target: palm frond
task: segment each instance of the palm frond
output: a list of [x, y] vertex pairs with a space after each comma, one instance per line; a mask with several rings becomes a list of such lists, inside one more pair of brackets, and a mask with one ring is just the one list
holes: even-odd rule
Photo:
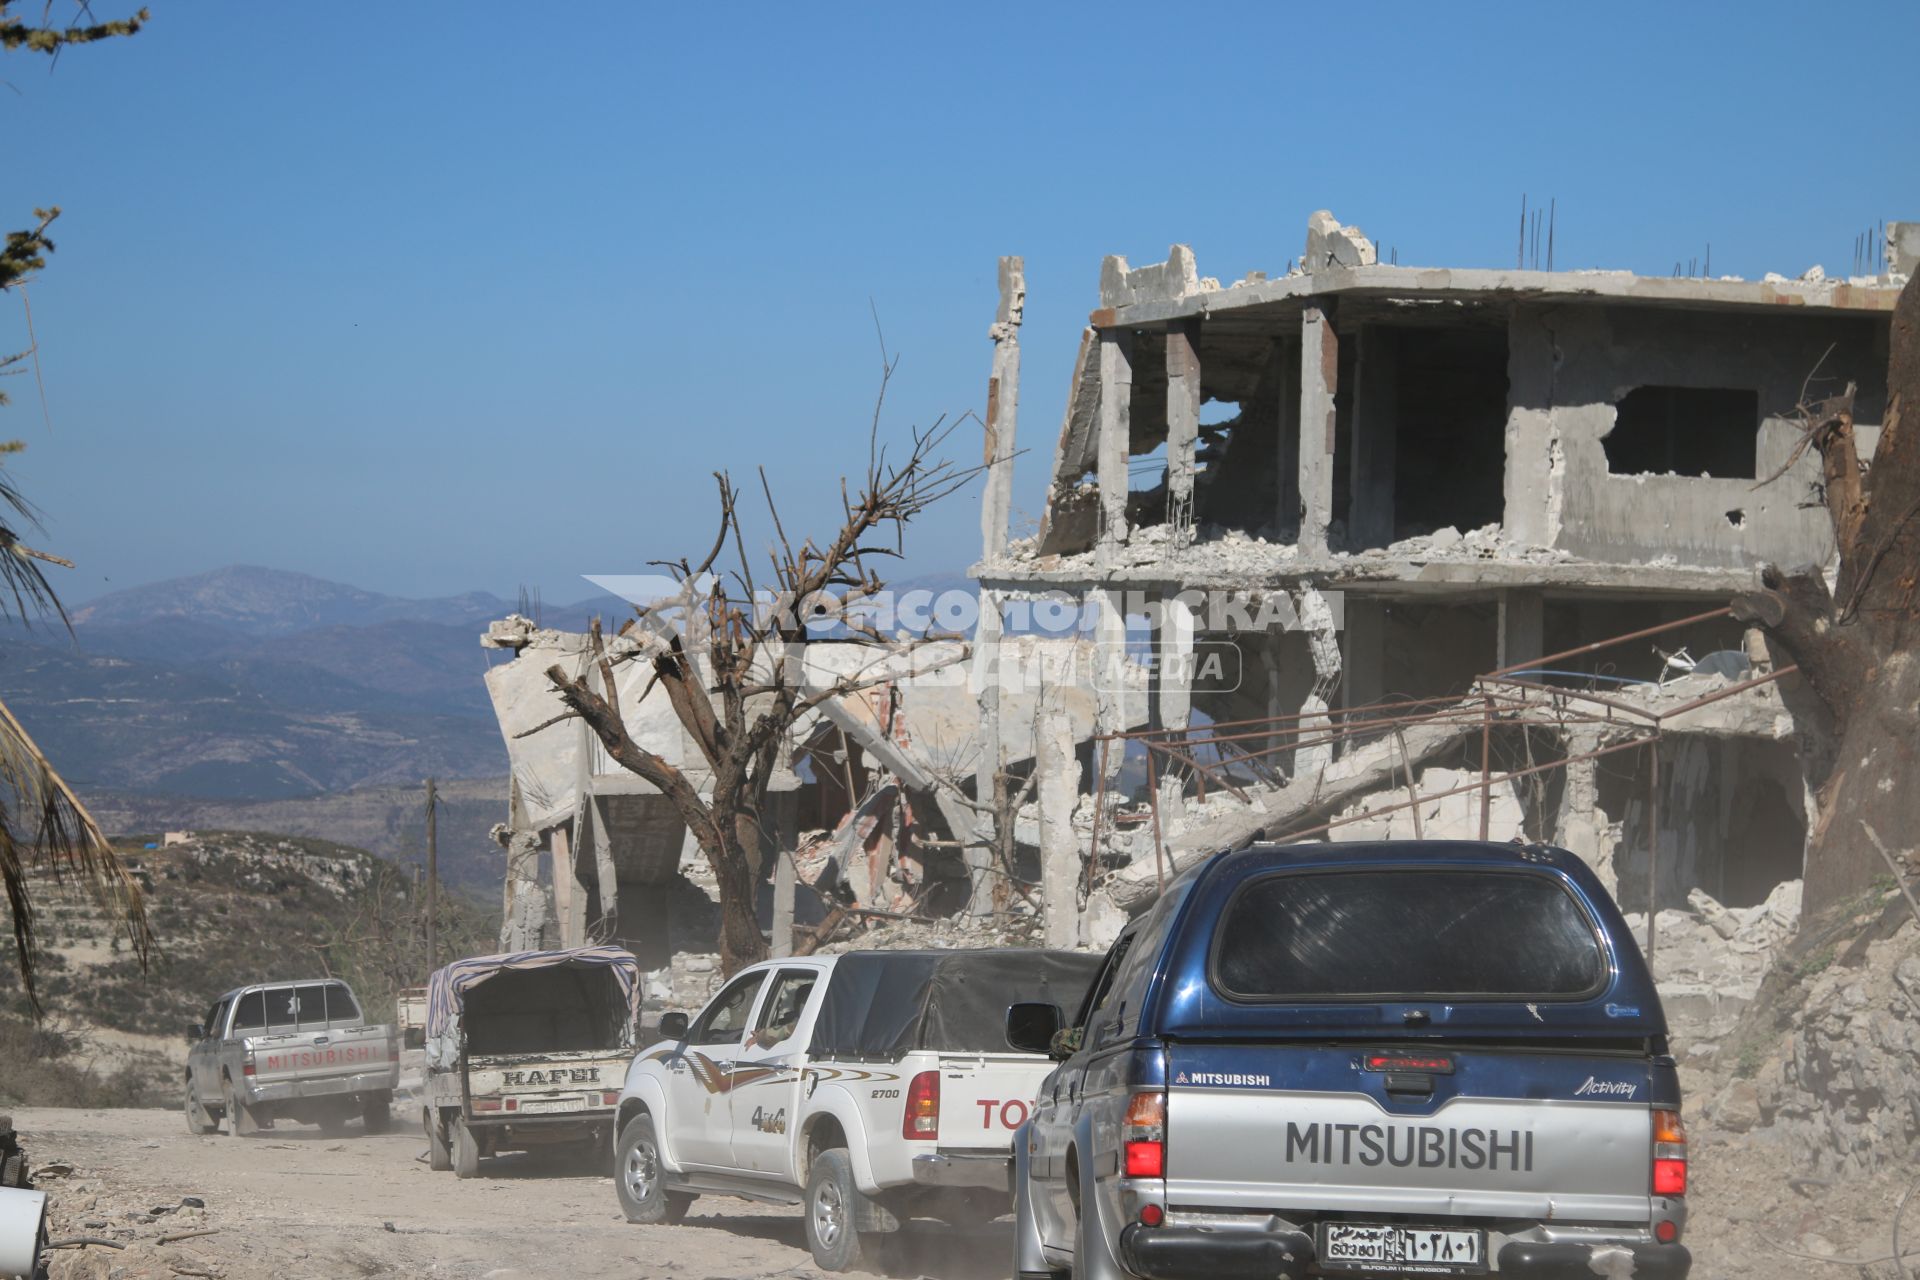
[[4, 702], [0, 702], [0, 884], [4, 884], [23, 987], [36, 1016], [41, 1012], [36, 983], [40, 950], [30, 877], [35, 870], [49, 871], [58, 882], [73, 878], [93, 895], [118, 927], [124, 929], [134, 954], [144, 968], [154, 945], [139, 888], [109, 844], [91, 815]]
[[[39, 512], [0, 471], [0, 621], [12, 616], [27, 624], [37, 615], [52, 614], [71, 630], [70, 621], [40, 566], [42, 562], [72, 567], [70, 561], [30, 547], [21, 541], [14, 524], [39, 528]], [[22, 448], [18, 441], [0, 443], [0, 459]]]

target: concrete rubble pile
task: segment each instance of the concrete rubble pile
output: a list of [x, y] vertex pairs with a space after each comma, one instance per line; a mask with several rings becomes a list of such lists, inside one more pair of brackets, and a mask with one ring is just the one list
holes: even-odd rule
[[1920, 1157], [1920, 975], [1920, 925], [1910, 920], [1891, 937], [1870, 943], [1860, 964], [1849, 965], [1828, 954], [1802, 960], [1804, 991], [1799, 1018], [1772, 1043], [1749, 1051], [1748, 1060], [1730, 1064], [1704, 1113], [1715, 1129], [1744, 1135], [1761, 1150], [1776, 1152], [1784, 1168], [1825, 1178], [1852, 1178], [1884, 1171], [1912, 1171]]
[[[1800, 920], [1801, 881], [1781, 882], [1763, 903], [1748, 907], [1727, 909], [1697, 887], [1688, 894], [1689, 909], [1664, 909], [1657, 916], [1653, 971], [1669, 1021], [1674, 1051], [1684, 1061], [1711, 1061], [1747, 1006], [1752, 1002], [1779, 949], [1793, 937]], [[1628, 924], [1644, 948], [1647, 941], [1646, 913], [1628, 913]]]

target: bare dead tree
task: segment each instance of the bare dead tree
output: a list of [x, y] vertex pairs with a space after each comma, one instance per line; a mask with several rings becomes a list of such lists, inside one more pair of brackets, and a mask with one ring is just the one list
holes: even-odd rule
[[1807, 857], [1806, 894], [1810, 910], [1842, 900], [1868, 887], [1884, 871], [1880, 856], [1863, 831], [1911, 832], [1920, 828], [1920, 790], [1915, 757], [1920, 749], [1920, 635], [1916, 631], [1916, 589], [1920, 584], [1920, 403], [1920, 283], [1910, 282], [1901, 293], [1892, 318], [1886, 415], [1870, 466], [1861, 461], [1854, 430], [1854, 388], [1802, 409], [1804, 436], [1795, 454], [1811, 449], [1821, 457], [1821, 492], [1840, 557], [1832, 588], [1818, 567], [1763, 568], [1761, 588], [1734, 601], [1736, 616], [1760, 624], [1793, 661], [1833, 721], [1834, 764], [1821, 789]]
[[[886, 360], [869, 436], [868, 463], [856, 484], [841, 480], [842, 524], [825, 544], [789, 538], [764, 467], [757, 474], [776, 541], [766, 549], [764, 577], [756, 578], [741, 525], [741, 492], [726, 471], [715, 472], [719, 513], [713, 545], [699, 561], [651, 562], [671, 575], [681, 590], [670, 601], [642, 608], [609, 639], [592, 624], [587, 669], [576, 676], [556, 664], [546, 672], [567, 711], [557, 719], [581, 718], [612, 759], [659, 790], [677, 809], [713, 870], [721, 900], [721, 966], [727, 974], [766, 955], [754, 908], [755, 886], [773, 841], [763, 816], [768, 789], [796, 722], [827, 701], [897, 678], [901, 669], [890, 659], [934, 637], [903, 639], [881, 633], [857, 606], [886, 589], [880, 566], [900, 556], [903, 530], [917, 516], [970, 481], [983, 467], [962, 467], [939, 456], [943, 445], [965, 417], [913, 431], [904, 458], [891, 459], [878, 437], [892, 361]], [[615, 668], [626, 662], [643, 662], [650, 672], [639, 697], [662, 690], [706, 768], [705, 792], [685, 770], [635, 741], [623, 716]], [[877, 650], [874, 666], [850, 675], [810, 680], [805, 657], [809, 626], [835, 625], [842, 636]]]

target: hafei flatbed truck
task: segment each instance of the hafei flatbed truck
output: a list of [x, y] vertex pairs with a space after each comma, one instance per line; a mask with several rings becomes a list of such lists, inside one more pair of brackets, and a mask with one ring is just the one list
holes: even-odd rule
[[429, 979], [425, 1043], [427, 1074], [421, 1109], [431, 1168], [469, 1179], [481, 1173], [483, 1159], [506, 1152], [573, 1143], [585, 1159], [603, 1163], [611, 1144], [620, 1085], [633, 1054], [639, 1005], [639, 972], [635, 956], [620, 947], [597, 946], [562, 950], [512, 953], [463, 959], [436, 971]]

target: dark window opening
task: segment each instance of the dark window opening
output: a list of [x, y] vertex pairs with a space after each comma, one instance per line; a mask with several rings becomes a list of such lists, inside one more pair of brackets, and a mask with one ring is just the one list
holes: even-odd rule
[[1642, 386], [1631, 391], [1616, 404], [1616, 423], [1603, 440], [1610, 474], [1668, 474], [1737, 479], [1756, 479], [1759, 414], [1758, 392], [1749, 389]]
[[1464, 532], [1501, 522], [1504, 516], [1505, 436], [1509, 393], [1507, 336], [1504, 330], [1407, 329], [1399, 330], [1397, 360], [1393, 536], [1396, 540], [1424, 535], [1449, 526]]
[[1235, 895], [1218, 930], [1213, 981], [1223, 993], [1237, 998], [1270, 1001], [1354, 998], [1554, 999], [1583, 997], [1598, 989], [1607, 970], [1595, 925], [1561, 882], [1542, 873], [1407, 869], [1275, 875], [1254, 881]]

